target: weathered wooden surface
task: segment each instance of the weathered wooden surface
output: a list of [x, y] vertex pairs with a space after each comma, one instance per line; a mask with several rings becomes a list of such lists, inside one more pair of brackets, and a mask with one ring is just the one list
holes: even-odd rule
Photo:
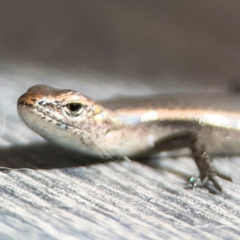
[[[240, 157], [218, 158], [215, 162], [217, 167], [233, 177], [234, 183], [221, 180], [224, 190], [222, 195], [212, 195], [205, 189], [185, 190], [186, 180], [175, 173], [198, 174], [192, 158], [184, 157], [176, 159], [164, 157], [142, 163], [134, 161], [110, 161], [89, 159], [71, 152], [51, 146], [25, 126], [18, 117], [16, 109], [16, 99], [32, 85], [42, 83], [61, 88], [74, 88], [91, 97], [102, 98], [117, 94], [149, 94], [167, 91], [177, 91], [186, 89], [194, 91], [210, 87], [215, 90], [225, 87], [229, 79], [239, 74], [239, 18], [239, 1], [234, 1], [224, 6], [225, 1], [157, 1], [153, 2], [125, 1], [57, 1], [34, 1], [27, 0], [23, 3], [18, 1], [8, 1], [0, 7], [0, 97], [0, 131], [4, 130], [0, 137], [0, 167], [31, 168], [37, 169], [22, 172], [14, 171], [7, 173], [0, 172], [0, 239], [240, 239]], [[11, 103], [7, 111], [5, 128], [3, 128], [3, 117], [7, 107]]]
[[[107, 162], [91, 159], [49, 145], [24, 125], [19, 118], [16, 111], [16, 104], [12, 104], [7, 111], [6, 124], [3, 135], [1, 137], [0, 165], [5, 167], [24, 168], [33, 168], [37, 170], [28, 170], [23, 172], [15, 171], [8, 173], [0, 173], [0, 197], [1, 201], [0, 216], [0, 239], [23, 239], [27, 236], [31, 239], [111, 239], [180, 239], [194, 238], [199, 239], [218, 237], [225, 239], [233, 239], [238, 237], [240, 233], [240, 206], [240, 182], [239, 178], [240, 158], [220, 159], [215, 164], [225, 172], [232, 175], [235, 183], [221, 181], [225, 190], [223, 195], [212, 195], [206, 189], [189, 190], [183, 189], [186, 184], [185, 179], [178, 175], [162, 169], [171, 167], [177, 172], [189, 174], [198, 174], [192, 158], [169, 159], [165, 158], [146, 161], [145, 164], [134, 161], [115, 161]], [[26, 81], [22, 78], [22, 83], [14, 84], [8, 81], [8, 77], [3, 77], [1, 81], [1, 92], [0, 113], [3, 115], [9, 103], [13, 102], [23, 91], [24, 86], [34, 84], [36, 81]], [[5, 65], [5, 70], [13, 76], [17, 74], [12, 66]], [[48, 79], [42, 78], [41, 83], [47, 83]]]

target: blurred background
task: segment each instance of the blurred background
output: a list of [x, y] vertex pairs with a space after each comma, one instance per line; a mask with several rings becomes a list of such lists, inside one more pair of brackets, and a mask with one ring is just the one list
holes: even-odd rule
[[[153, 1], [141, 1], [133, 0], [129, 1], [91, 0], [80, 1], [74, 0], [63, 1], [44, 0], [39, 1], [25, 0], [21, 1], [0, 1], [0, 69], [15, 88], [18, 84], [20, 94], [31, 85], [38, 83], [45, 83], [58, 87], [74, 88], [86, 94], [98, 98], [102, 98], [117, 94], [149, 94], [162, 91], [209, 90], [220, 90], [226, 87], [231, 79], [239, 76], [240, 50], [240, 2], [236, 0], [229, 1], [219, 0], [210, 0], [193, 1], [189, 0]], [[3, 78], [2, 83], [6, 84]]]
[[222, 182], [227, 195], [220, 196], [211, 194], [203, 189], [188, 191], [182, 188], [186, 185], [185, 179], [170, 171], [160, 171], [159, 165], [174, 167], [181, 173], [197, 176], [198, 172], [193, 160], [184, 157], [176, 159], [166, 157], [146, 165], [133, 161], [119, 161], [106, 163], [94, 162], [72, 153], [68, 153], [61, 149], [55, 149], [27, 127], [19, 118], [16, 108], [16, 100], [31, 86], [37, 84], [47, 84], [55, 87], [75, 89], [95, 99], [107, 98], [116, 95], [145, 95], [165, 92], [188, 91], [221, 91], [227, 88], [230, 82], [240, 75], [240, 0], [150, 0], [43, 0], [39, 1], [27, 0], [0, 0], [0, 167], [33, 168], [38, 170], [24, 172], [12, 171], [7, 174], [0, 172], [0, 239], [108, 239], [160, 239], [204, 239], [239, 239], [240, 198], [239, 179], [240, 159], [219, 158], [216, 162], [237, 182], [233, 183]]

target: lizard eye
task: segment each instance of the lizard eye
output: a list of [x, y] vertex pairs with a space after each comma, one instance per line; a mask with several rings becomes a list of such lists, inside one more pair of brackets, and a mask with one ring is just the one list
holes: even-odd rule
[[77, 115], [80, 114], [82, 109], [83, 109], [83, 105], [80, 103], [70, 103], [66, 105], [71, 114]]

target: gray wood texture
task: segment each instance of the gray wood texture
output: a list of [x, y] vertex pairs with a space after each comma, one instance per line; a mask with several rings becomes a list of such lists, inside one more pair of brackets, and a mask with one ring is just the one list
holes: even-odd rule
[[[158, 158], [141, 161], [127, 160], [110, 161], [91, 159], [49, 144], [25, 126], [19, 118], [16, 109], [17, 98], [30, 86], [41, 83], [61, 88], [72, 88], [97, 99], [118, 95], [146, 95], [160, 92], [221, 90], [227, 86], [230, 79], [239, 75], [239, 16], [240, 5], [237, 0], [226, 5], [224, 1], [151, 1], [151, 4], [143, 1], [57, 1], [41, 1], [36, 2], [30, 1], [7, 1], [0, 7], [0, 95], [0, 166], [12, 168], [29, 168], [35, 170], [0, 172], [0, 239], [191, 239], [240, 239], [240, 157], [217, 157], [214, 162], [217, 168], [232, 176], [234, 184], [221, 179], [224, 190], [222, 195], [211, 194], [205, 189], [190, 190], [185, 188], [187, 181], [182, 175], [190, 176], [198, 173], [193, 161], [190, 157], [172, 157], [162, 154]], [[3, 118], [7, 112], [5, 124]]]

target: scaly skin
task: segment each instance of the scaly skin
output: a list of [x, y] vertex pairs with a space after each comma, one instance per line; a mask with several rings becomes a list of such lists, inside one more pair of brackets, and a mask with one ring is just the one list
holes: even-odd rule
[[[224, 151], [229, 152], [239, 152], [240, 116], [238, 109], [232, 104], [228, 104], [229, 97], [225, 98], [221, 96], [223, 103], [230, 107], [223, 110], [218, 100], [215, 107], [211, 109], [205, 97], [202, 105], [194, 98], [190, 97], [190, 101], [183, 99], [187, 96], [182, 97], [178, 100], [176, 96], [172, 97], [166, 97], [134, 98], [105, 101], [98, 103], [74, 90], [60, 90], [44, 85], [37, 85], [27, 89], [29, 90], [18, 99], [18, 112], [23, 121], [32, 129], [49, 141], [76, 150], [89, 154], [106, 157], [121, 156], [131, 156], [151, 154], [160, 151], [188, 147], [192, 150], [193, 157], [201, 173], [200, 177], [202, 181], [211, 180], [217, 189], [221, 191], [222, 189], [217, 179], [211, 159], [209, 156], [205, 145], [208, 144], [209, 148], [212, 152]], [[233, 143], [231, 138], [239, 139]], [[164, 100], [168, 103], [164, 105]], [[233, 102], [231, 98], [229, 102]]]

